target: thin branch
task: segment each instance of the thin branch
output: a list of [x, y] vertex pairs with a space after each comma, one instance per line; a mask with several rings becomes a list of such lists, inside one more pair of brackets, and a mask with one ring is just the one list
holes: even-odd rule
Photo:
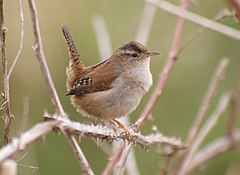
[[0, 175], [17, 175], [17, 165], [16, 161], [15, 161], [11, 159], [7, 160], [0, 166]]
[[29, 116], [29, 97], [23, 97], [23, 110], [21, 120], [19, 126], [18, 132], [19, 134], [23, 132], [26, 128], [27, 123]]
[[206, 123], [202, 128], [192, 144], [188, 149], [187, 152], [184, 157], [184, 161], [181, 163], [181, 167], [177, 168], [175, 174], [178, 175], [186, 175], [186, 172], [187, 168], [191, 162], [192, 158], [193, 155], [199, 146], [206, 136], [215, 125], [221, 115], [226, 109], [229, 103], [230, 99], [230, 94], [228, 93], [226, 94], [224, 94], [219, 101], [218, 105], [215, 110], [209, 118], [209, 119]]
[[9, 69], [8, 76], [7, 74], [7, 79], [9, 79], [14, 68], [21, 54], [23, 49], [24, 37], [24, 18], [22, 4], [22, 0], [18, 0], [19, 11], [20, 15], [20, 19], [21, 29], [20, 40], [19, 49], [17, 54], [15, 58], [14, 59], [13, 63]]
[[148, 3], [145, 3], [144, 10], [141, 20], [141, 22], [139, 28], [139, 29], [135, 38], [135, 40], [145, 45], [147, 42], [149, 38], [151, 29], [153, 24], [154, 19], [156, 12], [156, 7]]
[[[90, 137], [94, 139], [99, 139], [111, 141], [124, 140], [127, 138], [126, 134], [123, 134], [121, 130], [115, 131], [105, 126], [98, 125], [94, 126], [85, 125], [78, 122], [74, 122], [66, 118], [61, 117], [57, 116], [52, 116], [48, 114], [45, 114], [45, 119], [48, 120], [55, 120], [61, 123], [57, 126], [62, 130], [64, 130], [69, 133], [73, 135], [76, 135]], [[160, 133], [157, 131], [147, 136], [144, 136], [129, 129], [129, 132], [131, 132], [132, 137], [130, 141], [129, 142], [131, 143], [140, 145], [143, 149], [147, 150], [150, 146], [164, 146], [171, 147], [172, 151], [176, 151], [181, 150], [187, 148], [182, 144], [180, 140], [176, 138], [172, 138], [164, 136]], [[164, 153], [164, 149], [162, 149], [164, 155], [169, 153]]]
[[187, 142], [190, 146], [194, 140], [200, 129], [204, 119], [208, 110], [212, 100], [215, 94], [220, 81], [221, 80], [223, 79], [226, 69], [229, 63], [229, 60], [225, 58], [221, 60], [220, 61], [216, 69], [208, 87], [208, 89], [203, 100], [198, 112], [195, 120], [189, 132]]
[[68, 133], [64, 131], [66, 130], [62, 130], [66, 137], [68, 138], [69, 142], [71, 142], [70, 145], [71, 145], [73, 150], [77, 150], [75, 154], [76, 158], [77, 158], [82, 170], [85, 175], [94, 175], [94, 173], [87, 160], [85, 157], [85, 156], [79, 145], [73, 135], [72, 135]]
[[48, 133], [55, 127], [57, 127], [59, 122], [57, 121], [48, 121], [50, 122], [45, 122], [37, 124], [33, 127], [27, 131], [21, 134], [22, 135], [18, 137], [20, 138], [13, 138], [11, 143], [10, 143], [4, 147], [0, 150], [0, 164], [1, 164], [6, 160], [14, 155], [20, 151], [24, 150], [26, 147], [34, 143], [38, 140], [42, 138]]
[[189, 174], [198, 168], [202, 167], [212, 160], [216, 157], [225, 153], [234, 148], [236, 149], [239, 148], [240, 142], [240, 132], [238, 131], [234, 131], [230, 140], [228, 136], [224, 136], [222, 137], [217, 139], [211, 143], [209, 144], [204, 148], [200, 150], [195, 154], [187, 168], [186, 173], [187, 174]]
[[[67, 132], [70, 134], [74, 135], [90, 137], [94, 139], [106, 140], [109, 141], [125, 139], [127, 137], [123, 135], [121, 131], [116, 132], [106, 127], [97, 125], [98, 126], [92, 126], [81, 124], [77, 122], [73, 122], [68, 119], [61, 116], [56, 116], [58, 115], [52, 116], [46, 115], [45, 117], [48, 121], [37, 124], [33, 127], [20, 135], [19, 138], [14, 138], [11, 143], [7, 145], [0, 150], [0, 164], [7, 159], [14, 155], [19, 151], [23, 150], [28, 146], [34, 143], [38, 140], [42, 138], [47, 134], [54, 128], [58, 128]], [[139, 133], [132, 133], [133, 137], [131, 141], [133, 143], [139, 144], [142, 148], [147, 149], [152, 145], [165, 147], [171, 149], [176, 152], [186, 149], [186, 146], [182, 144], [179, 139], [167, 137], [157, 132], [147, 136], [140, 135]], [[164, 147], [162, 153], [164, 154]]]
[[[206, 29], [208, 28], [204, 26], [200, 26], [196, 31], [189, 35], [187, 39], [183, 42], [182, 46], [179, 49], [178, 54], [180, 55], [185, 48], [189, 46], [191, 42], [195, 39]], [[227, 17], [229, 17], [233, 15], [229, 10], [225, 9], [223, 10], [221, 10], [217, 15], [213, 17], [213, 20], [216, 22], [221, 20]]]
[[237, 18], [238, 22], [240, 22], [240, 4], [239, 0], [227, 0], [227, 1], [232, 7], [235, 13], [235, 17]]
[[102, 16], [95, 16], [92, 21], [92, 23], [95, 33], [97, 41], [98, 49], [100, 53], [100, 57], [102, 61], [105, 59], [106, 59], [111, 56], [112, 50], [111, 42], [108, 30], [105, 22]]
[[103, 175], [110, 175], [112, 171], [113, 168], [118, 161], [122, 154], [124, 146], [124, 144], [121, 144], [118, 149], [117, 148], [115, 152], [109, 160], [109, 161], [102, 174]]
[[[40, 65], [41, 70], [47, 86], [49, 94], [52, 100], [53, 105], [54, 105], [56, 114], [63, 116], [61, 117], [66, 117], [66, 115], [64, 111], [58, 96], [52, 79], [50, 73], [43, 50], [43, 47], [40, 34], [40, 30], [38, 22], [37, 12], [34, 0], [28, 0], [30, 11], [32, 19], [33, 27], [33, 32], [35, 40], [35, 53]], [[75, 147], [77, 146], [73, 145], [76, 141], [75, 137], [69, 136], [67, 140], [72, 147], [75, 154], [78, 159], [79, 160], [83, 158], [86, 159], [83, 154], [80, 153], [82, 152], [80, 148], [81, 147]], [[83, 160], [78, 163], [85, 163], [85, 161]], [[83, 167], [85, 167], [85, 165], [80, 166]]]
[[[201, 105], [200, 106], [198, 113], [194, 122], [188, 134], [187, 143], [188, 146], [191, 147], [195, 140], [196, 140], [196, 136], [197, 136], [201, 128], [203, 121], [206, 116], [207, 111], [216, 92], [218, 85], [220, 81], [224, 76], [225, 71], [227, 66], [229, 62], [229, 60], [225, 59], [221, 59], [223, 60], [220, 60], [218, 65], [217, 68], [216, 68], [211, 81], [210, 82], [209, 86]], [[175, 173], [179, 172], [182, 166], [183, 162], [185, 162], [185, 160], [184, 160], [188, 155], [191, 148], [190, 147], [184, 154], [178, 164]]]
[[160, 174], [163, 175], [167, 175], [170, 170], [170, 166], [173, 158], [172, 156], [169, 156], [165, 157], [165, 158], [163, 162], [163, 164], [160, 169]]
[[3, 145], [5, 145], [9, 143], [10, 141], [10, 128], [12, 117], [10, 107], [10, 103], [9, 84], [9, 80], [7, 79], [8, 71], [8, 64], [6, 48], [6, 39], [7, 29], [4, 23], [4, 15], [3, 0], [1, 0], [0, 3], [0, 45], [2, 61], [3, 73], [3, 78], [4, 92], [2, 96], [3, 98], [4, 108], [3, 123], [4, 121], [3, 132]]
[[137, 165], [137, 162], [135, 154], [133, 147], [130, 149], [130, 150], [129, 154], [127, 158], [126, 167], [126, 173], [128, 174], [135, 175], [139, 175], [141, 174]]
[[128, 156], [131, 149], [131, 146], [133, 145], [130, 144], [126, 146], [120, 159], [117, 165], [116, 170], [116, 175], [123, 175], [125, 170], [125, 166], [127, 159]]
[[240, 95], [240, 70], [238, 70], [238, 78], [237, 80], [235, 92], [234, 91], [232, 96], [231, 103], [231, 109], [227, 125], [227, 134], [230, 138], [232, 135], [234, 130], [234, 126], [236, 122], [238, 112], [239, 112]]
[[34, 0], [28, 0], [29, 6], [30, 11], [32, 20], [33, 28], [33, 33], [35, 41], [35, 44], [34, 49], [37, 59], [39, 62], [42, 73], [47, 86], [48, 92], [51, 98], [53, 104], [56, 110], [56, 113], [61, 115], [64, 116], [65, 114], [56, 91], [48, 66], [46, 60], [43, 49], [42, 39], [41, 38], [39, 25], [38, 20], [37, 11], [36, 6]]
[[197, 24], [201, 25], [218, 32], [230, 37], [234, 39], [240, 40], [240, 31], [236, 29], [232, 28], [220, 23], [218, 23], [196, 14], [188, 11], [170, 3], [164, 0], [146, 0], [146, 1], [159, 7], [169, 12], [178, 16], [180, 16], [188, 20]]

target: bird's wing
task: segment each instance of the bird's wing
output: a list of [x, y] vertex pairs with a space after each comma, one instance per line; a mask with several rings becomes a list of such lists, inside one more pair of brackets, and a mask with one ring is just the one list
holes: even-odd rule
[[79, 96], [95, 92], [104, 91], [112, 88], [112, 82], [121, 74], [121, 70], [116, 71], [113, 66], [111, 66], [109, 62], [105, 61], [94, 66], [86, 68], [86, 70], [82, 72], [80, 72], [73, 84], [72, 88], [68, 91], [66, 95], [77, 95]]

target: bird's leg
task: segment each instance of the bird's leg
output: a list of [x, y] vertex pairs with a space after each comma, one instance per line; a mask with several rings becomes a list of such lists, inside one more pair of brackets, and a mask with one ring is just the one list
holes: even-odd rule
[[123, 124], [113, 117], [112, 120], [113, 121], [118, 125], [118, 127], [123, 129], [126, 135], [128, 141], [129, 140], [130, 142], [130, 132], [129, 131]]

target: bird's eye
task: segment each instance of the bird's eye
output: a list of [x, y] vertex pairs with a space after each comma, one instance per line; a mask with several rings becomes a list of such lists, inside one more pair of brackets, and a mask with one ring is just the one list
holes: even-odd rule
[[137, 53], [133, 53], [132, 56], [134, 58], [136, 58], [138, 56]]

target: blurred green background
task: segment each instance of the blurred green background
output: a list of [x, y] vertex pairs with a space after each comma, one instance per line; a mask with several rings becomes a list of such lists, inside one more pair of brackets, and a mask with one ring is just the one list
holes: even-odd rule
[[[139, 26], [144, 7], [144, 1], [134, 0], [104, 0], [100, 1], [96, 0], [61, 1], [55, 0], [49, 1], [36, 1], [42, 38], [46, 57], [52, 77], [65, 110], [73, 120], [78, 120], [90, 124], [90, 119], [83, 119], [70, 104], [69, 98], [64, 96], [66, 91], [65, 84], [65, 70], [68, 63], [68, 56], [66, 44], [61, 32], [61, 26], [66, 23], [74, 38], [79, 51], [86, 65], [98, 63], [100, 58], [92, 23], [93, 18], [97, 15], [104, 17], [110, 36], [113, 49], [115, 49], [124, 42], [134, 39]], [[210, 30], [206, 30], [184, 50], [176, 64], [165, 89], [153, 112], [154, 119], [146, 124], [142, 130], [142, 134], [148, 134], [155, 124], [163, 134], [178, 137], [184, 140], [191, 126], [215, 68], [222, 57], [228, 57], [230, 61], [225, 78], [221, 83], [209, 113], [213, 110], [221, 94], [235, 88], [237, 73], [240, 67], [240, 45], [238, 41]], [[48, 95], [45, 84], [40, 71], [39, 66], [32, 49], [33, 41], [31, 21], [27, 1], [23, 2], [25, 32], [24, 45], [23, 51], [10, 79], [11, 109], [15, 117], [11, 132], [12, 136], [18, 136], [20, 132], [20, 125], [23, 114], [23, 97], [29, 98], [29, 114], [26, 129], [43, 120], [43, 113], [45, 109], [51, 114], [54, 110]], [[19, 174], [38, 174], [42, 175], [51, 174], [63, 175], [68, 174], [81, 174], [81, 171], [71, 149], [64, 136], [50, 133], [43, 142], [38, 142], [25, 151], [29, 153], [19, 163], [38, 167], [38, 171], [19, 165]], [[161, 56], [151, 60], [151, 67], [155, 86], [158, 79], [160, 71], [165, 63], [175, 28], [177, 17], [169, 14], [161, 9], [157, 9], [149, 40], [147, 44], [147, 49], [161, 52]], [[20, 26], [18, 6], [17, 1], [5, 1], [5, 22], [8, 29], [7, 38], [7, 51], [10, 65], [18, 50], [19, 46]], [[220, 156], [202, 170], [192, 174], [196, 175], [205, 174], [209, 175], [218, 174], [232, 175], [240, 171], [240, 157], [238, 151], [232, 151]], [[82, 138], [81, 146], [95, 173], [100, 174], [108, 161], [105, 153], [89, 138]], [[160, 165], [163, 159], [153, 150], [146, 152], [136, 145], [135, 150], [138, 166], [142, 174], [158, 174]], [[202, 0], [191, 6], [190, 10], [206, 17], [211, 18], [227, 6], [226, 1], [216, 1]], [[205, 140], [202, 146], [206, 145], [216, 138], [224, 134], [226, 130], [226, 124], [229, 113], [228, 109]], [[153, 85], [150, 92], [145, 96], [140, 105], [130, 118], [131, 124], [136, 120], [146, 104], [154, 87]], [[200, 26], [187, 21], [184, 30], [182, 41]], [[220, 22], [240, 30], [239, 24], [231, 17]], [[2, 131], [2, 122], [0, 122], [0, 131]], [[175, 5], [178, 1], [172, 0]], [[235, 127], [239, 127], [238, 121]], [[2, 83], [2, 72], [0, 78]]]

